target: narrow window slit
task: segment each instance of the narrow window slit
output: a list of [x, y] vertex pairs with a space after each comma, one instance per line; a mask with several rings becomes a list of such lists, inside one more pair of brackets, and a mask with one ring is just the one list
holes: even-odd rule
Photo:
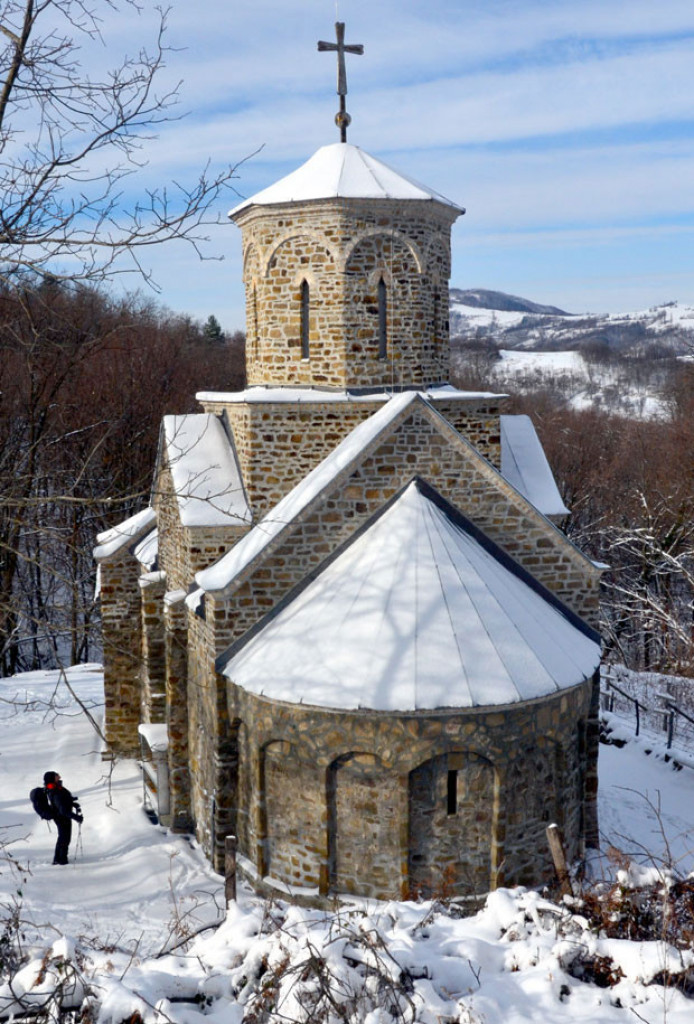
[[457, 814], [457, 784], [458, 772], [455, 770], [449, 770], [447, 774], [447, 812], [448, 816]]
[[382, 276], [378, 284], [378, 359], [384, 359], [387, 357], [387, 286]]
[[308, 282], [304, 279], [301, 285], [301, 315], [300, 320], [301, 342], [301, 359], [308, 359], [310, 354], [309, 349], [309, 328], [310, 306], [310, 295]]

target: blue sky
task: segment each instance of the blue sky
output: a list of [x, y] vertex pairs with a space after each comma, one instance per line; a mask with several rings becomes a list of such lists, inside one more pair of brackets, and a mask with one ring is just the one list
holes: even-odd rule
[[[333, 39], [336, 14], [347, 24], [347, 42], [364, 43], [365, 56], [348, 57], [350, 141], [468, 208], [454, 228], [452, 286], [497, 288], [574, 311], [627, 311], [675, 299], [694, 305], [694, 3], [690, 0], [426, 0], [256, 0], [251, 4], [176, 0], [170, 14], [169, 43], [183, 49], [171, 54], [167, 75], [181, 84], [181, 110], [188, 116], [165, 127], [145, 152], [150, 164], [138, 179], [140, 186], [193, 178], [209, 157], [213, 167], [238, 162], [262, 147], [260, 153], [238, 167], [238, 194], [246, 198], [301, 164], [321, 145], [337, 141], [334, 55], [317, 52], [317, 39]], [[239, 230], [230, 224], [215, 229], [208, 251], [225, 257], [223, 263], [201, 262], [185, 246], [152, 252], [150, 261], [166, 306], [203, 318], [213, 312], [228, 331], [244, 325]], [[147, 12], [120, 18], [104, 26], [110, 49], [130, 49], [146, 35]], [[233, 195], [219, 206], [222, 215], [238, 201]]]

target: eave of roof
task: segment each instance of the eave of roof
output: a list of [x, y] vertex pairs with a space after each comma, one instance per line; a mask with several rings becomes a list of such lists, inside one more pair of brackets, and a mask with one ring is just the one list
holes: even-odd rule
[[95, 560], [102, 560], [112, 556], [132, 542], [138, 540], [156, 524], [156, 513], [151, 507], [147, 507], [112, 528], [97, 535], [97, 545], [94, 549], [93, 553]]

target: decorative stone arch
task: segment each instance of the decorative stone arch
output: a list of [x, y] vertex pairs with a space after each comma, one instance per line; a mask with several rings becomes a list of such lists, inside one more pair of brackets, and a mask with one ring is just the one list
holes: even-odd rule
[[243, 252], [243, 274], [245, 279], [247, 274], [257, 273], [260, 265], [260, 255], [258, 246], [254, 241], [250, 241], [246, 246]]
[[335, 268], [340, 267], [340, 256], [335, 245], [320, 232], [304, 228], [299, 229], [295, 228], [286, 232], [274, 241], [261, 262], [260, 272], [262, 277], [267, 280], [274, 260], [284, 246], [289, 242], [295, 239], [309, 239], [324, 248]]
[[459, 895], [471, 897], [481, 896], [496, 886], [498, 865], [496, 859], [499, 843], [499, 774], [491, 759], [474, 750], [459, 749], [436, 754], [410, 770], [408, 778], [408, 887], [411, 894], [430, 896], [439, 892], [452, 891]]
[[426, 261], [424, 255], [418, 245], [402, 232], [398, 230], [385, 230], [381, 227], [367, 228], [359, 233], [356, 238], [347, 245], [343, 253], [341, 270], [346, 272], [350, 260], [356, 249], [367, 239], [380, 236], [390, 241], [398, 241], [408, 248], [415, 261], [418, 273], [422, 276], [426, 271]]
[[246, 358], [255, 360], [259, 357], [260, 349], [260, 315], [259, 311], [260, 257], [257, 245], [251, 241], [246, 246], [243, 253], [243, 279], [245, 287], [246, 301], [246, 318], [247, 352]]
[[362, 232], [356, 241], [350, 245], [349, 255], [345, 263], [345, 296], [347, 305], [345, 327], [349, 352], [355, 359], [373, 361], [372, 367], [392, 359], [395, 345], [401, 345], [412, 337], [412, 328], [419, 315], [421, 290], [424, 279], [418, 252], [401, 232], [388, 232], [380, 228]]
[[312, 295], [318, 292], [318, 283], [315, 275], [310, 267], [300, 267], [294, 274], [291, 279], [291, 285], [294, 290], [298, 290], [305, 279], [308, 282]]
[[400, 827], [402, 812], [400, 804], [400, 775], [374, 752], [352, 751], [333, 759], [327, 770], [328, 849], [328, 885], [331, 892], [352, 893], [377, 896], [392, 889], [393, 873], [399, 874], [400, 866]]

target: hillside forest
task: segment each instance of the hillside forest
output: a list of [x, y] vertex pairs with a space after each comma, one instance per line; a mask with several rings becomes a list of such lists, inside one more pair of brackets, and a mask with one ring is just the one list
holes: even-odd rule
[[[60, 283], [50, 279], [33, 287], [4, 287], [0, 300], [0, 675], [100, 658], [100, 626], [92, 551], [96, 535], [147, 504], [162, 415], [196, 410], [195, 393], [201, 389], [238, 390], [244, 385], [243, 334], [225, 334], [213, 314], [203, 325], [135, 295], [117, 300], [93, 285]], [[561, 526], [577, 545], [608, 567], [604, 575], [602, 625], [607, 658], [634, 668], [694, 675], [694, 365], [682, 361], [591, 353], [591, 359], [618, 359], [620, 380], [657, 381], [659, 417], [639, 420], [604, 404], [573, 409], [561, 375], [514, 382], [488, 379], [494, 353], [477, 345], [455, 351], [453, 383], [462, 388], [511, 392], [504, 410], [532, 416], [570, 514]]]
[[194, 411], [196, 391], [206, 388], [237, 390], [244, 385], [243, 334], [225, 335], [213, 314], [202, 326], [136, 295], [118, 301], [92, 285], [62, 283], [49, 279], [37, 285], [2, 289], [0, 302], [0, 676], [24, 670], [99, 659], [101, 648], [93, 550], [97, 533], [121, 521], [148, 503], [161, 418], [165, 413]]

